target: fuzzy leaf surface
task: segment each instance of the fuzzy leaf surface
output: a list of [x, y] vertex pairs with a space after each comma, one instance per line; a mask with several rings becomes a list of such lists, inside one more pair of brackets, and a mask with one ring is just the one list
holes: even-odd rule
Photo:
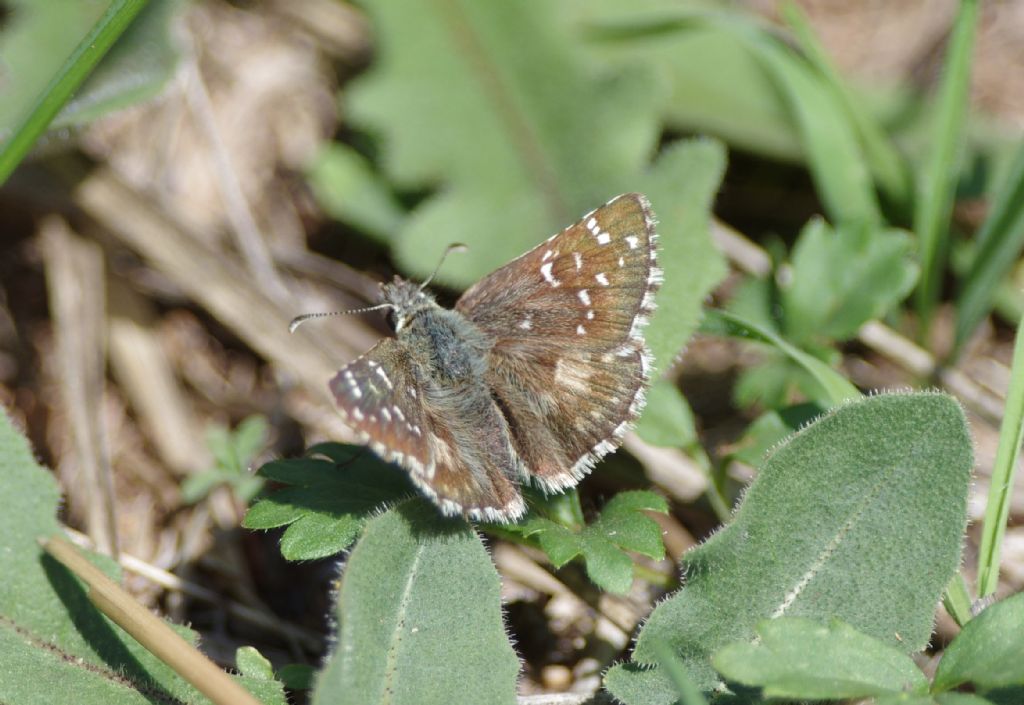
[[579, 556], [583, 557], [588, 575], [595, 584], [608, 591], [622, 594], [629, 590], [633, 579], [633, 562], [627, 551], [637, 552], [658, 560], [664, 557], [664, 546], [659, 525], [652, 519], [644, 515], [643, 510], [667, 513], [668, 507], [664, 498], [652, 492], [639, 490], [620, 492], [606, 503], [597, 519], [577, 530], [542, 517], [530, 519], [518, 526], [506, 528], [535, 540], [557, 569]]
[[842, 226], [835, 230], [822, 220], [814, 218], [804, 227], [791, 253], [792, 277], [781, 290], [787, 337], [797, 343], [813, 340], [843, 340], [853, 337], [864, 322], [882, 316], [910, 292], [917, 278], [917, 268], [910, 258], [912, 243], [907, 233], [894, 229], [883, 229], [865, 224]]
[[924, 694], [928, 688], [928, 680], [905, 652], [859, 632], [841, 621], [832, 620], [827, 626], [812, 619], [791, 617], [763, 621], [757, 628], [758, 640], [754, 642], [735, 642], [718, 651], [712, 659], [715, 668], [729, 680], [762, 688], [766, 697], [806, 700], [856, 698], [905, 692]]
[[706, 691], [718, 683], [708, 659], [726, 643], [753, 639], [756, 624], [769, 617], [798, 616], [821, 620], [838, 618], [867, 635], [907, 652], [922, 649], [931, 632], [934, 607], [959, 563], [961, 539], [966, 525], [966, 499], [972, 461], [972, 447], [962, 410], [952, 398], [931, 392], [874, 396], [837, 407], [791, 437], [768, 457], [729, 525], [683, 557], [684, 587], [656, 608], [638, 636], [631, 663], [614, 667], [606, 677], [606, 688], [629, 705], [668, 704], [672, 690], [658, 669], [650, 643], [661, 639], [671, 647]]
[[341, 628], [336, 649], [319, 678], [312, 702], [316, 705], [447, 705], [451, 703], [472, 702], [514, 705], [519, 662], [505, 632], [501, 611], [500, 579], [479, 537], [465, 521], [441, 518], [434, 506], [420, 499], [404, 502], [368, 521], [363, 535], [351, 554], [342, 577], [336, 616]]
[[[191, 705], [209, 702], [95, 608], [78, 579], [42, 551], [35, 539], [60, 533], [56, 517], [59, 492], [52, 475], [36, 463], [25, 438], [16, 431], [5, 413], [0, 412], [0, 467], [8, 506], [0, 515], [0, 617], [0, 702], [33, 705], [72, 702], [84, 705], [173, 702]], [[278, 683], [242, 677], [241, 682], [264, 702], [284, 705], [284, 695]], [[103, 571], [116, 579], [118, 567], [104, 557], [91, 557]], [[194, 643], [196, 635], [188, 629], [175, 628], [183, 637]]]
[[961, 632], [946, 649], [936, 671], [934, 688], [942, 692], [964, 683], [973, 683], [976, 689], [983, 691], [1024, 685], [1024, 593], [1019, 593], [991, 605], [966, 624]]
[[267, 529], [288, 526], [281, 540], [282, 555], [289, 560], [306, 560], [326, 557], [343, 551], [355, 541], [367, 517], [397, 499], [415, 493], [405, 473], [396, 467], [385, 463], [365, 448], [338, 444], [323, 444], [309, 449], [307, 457], [268, 462], [258, 472], [264, 478], [287, 486], [260, 500], [249, 509], [242, 524], [248, 529]]

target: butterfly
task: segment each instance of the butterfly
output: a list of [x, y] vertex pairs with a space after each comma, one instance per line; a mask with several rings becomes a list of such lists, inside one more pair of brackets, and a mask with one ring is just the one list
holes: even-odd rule
[[450, 309], [442, 308], [424, 287], [399, 277], [381, 286], [383, 307], [394, 334], [339, 371], [329, 384], [344, 420], [376, 454], [405, 468], [417, 486], [447, 514], [494, 522], [512, 522], [526, 512], [520, 484], [530, 480], [548, 493], [574, 487], [601, 457], [614, 450], [641, 410], [651, 370], [651, 356], [643, 336], [663, 274], [658, 266], [655, 219], [643, 194], [623, 194], [477, 282]]

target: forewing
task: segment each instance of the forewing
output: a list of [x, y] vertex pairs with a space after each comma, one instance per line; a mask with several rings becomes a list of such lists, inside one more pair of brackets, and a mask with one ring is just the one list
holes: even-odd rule
[[366, 353], [339, 370], [329, 385], [343, 418], [377, 454], [388, 461], [398, 462], [410, 472], [414, 479], [425, 474], [433, 461], [427, 438], [423, 408], [419, 398], [420, 389], [407, 353], [397, 340], [388, 338], [381, 341]]
[[573, 486], [600, 457], [613, 450], [642, 407], [650, 359], [641, 331], [654, 307], [654, 297], [661, 280], [653, 218], [646, 199], [637, 193], [618, 197], [479, 282], [463, 296], [455, 307], [495, 340], [489, 359], [488, 381], [509, 425], [515, 447], [527, 471], [549, 490]]
[[455, 308], [496, 339], [498, 348], [518, 351], [580, 349], [607, 350], [629, 339], [640, 337], [640, 330], [654, 306], [654, 294], [661, 280], [661, 270], [657, 267], [654, 221], [646, 198], [639, 194], [624, 194], [592, 212], [573, 225], [477, 282], [457, 303]]
[[338, 407], [346, 421], [375, 452], [387, 461], [397, 462], [407, 470], [415, 484], [447, 514], [465, 514], [471, 518], [493, 521], [509, 521], [521, 516], [526, 509], [515, 483], [518, 461], [510, 444], [505, 422], [487, 391], [481, 387], [478, 394], [453, 395], [421, 378], [407, 351], [399, 340], [385, 339], [365, 354], [340, 370], [330, 383]]

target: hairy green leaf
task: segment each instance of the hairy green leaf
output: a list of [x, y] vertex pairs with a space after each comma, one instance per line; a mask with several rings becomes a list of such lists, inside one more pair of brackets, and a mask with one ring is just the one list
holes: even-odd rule
[[374, 172], [371, 166], [363, 156], [350, 147], [341, 143], [331, 143], [324, 148], [308, 169], [308, 181], [321, 206], [326, 213], [355, 227], [364, 233], [382, 242], [386, 242], [399, 230], [406, 215], [404, 210], [379, 173]]
[[806, 403], [766, 412], [748, 426], [740, 445], [730, 456], [751, 466], [758, 466], [771, 449], [805, 425], [823, 413], [825, 409], [815, 403]]
[[654, 382], [647, 392], [647, 400], [644, 412], [637, 425], [636, 432], [647, 443], [659, 446], [686, 447], [697, 441], [697, 433], [692, 412], [681, 391], [670, 381], [663, 379]]
[[630, 664], [612, 668], [605, 684], [613, 694], [631, 705], [670, 703], [663, 695], [670, 692], [650, 645], [656, 638], [669, 644], [705, 690], [717, 683], [708, 658], [726, 643], [753, 638], [755, 625], [765, 618], [788, 616], [843, 620], [866, 634], [907, 652], [922, 648], [931, 633], [934, 605], [959, 564], [960, 545], [966, 522], [966, 499], [973, 452], [962, 410], [952, 398], [938, 393], [879, 395], [840, 406], [797, 433], [769, 456], [729, 526], [683, 557], [684, 588], [657, 607], [641, 631]]
[[707, 701], [678, 657], [674, 654], [669, 646], [662, 642], [655, 642], [652, 647], [658, 658], [660, 667], [664, 670], [678, 694], [681, 705], [707, 705]]
[[817, 621], [805, 618], [788, 617], [761, 622], [756, 629], [758, 637], [754, 642], [736, 642], [721, 649], [711, 658], [715, 668], [730, 681], [761, 687], [766, 697], [806, 700], [856, 698], [891, 693], [909, 692], [921, 694], [928, 692], [928, 680], [904, 651], [861, 633], [839, 620], [832, 620], [827, 626]]
[[[25, 439], [15, 430], [6, 414], [0, 411], [0, 464], [8, 506], [0, 515], [0, 617], [0, 702], [34, 705], [68, 702], [83, 704], [177, 702], [195, 705], [209, 702], [95, 608], [78, 579], [42, 551], [36, 539], [61, 533], [56, 518], [59, 491], [52, 475], [37, 465]], [[278, 683], [242, 678], [241, 682], [264, 702], [284, 705], [284, 695]], [[117, 577], [117, 565], [101, 556], [90, 556], [105, 573]], [[179, 626], [176, 631], [193, 643], [196, 634]]]
[[845, 340], [854, 336], [864, 322], [881, 317], [908, 294], [916, 281], [917, 268], [910, 258], [912, 244], [907, 233], [893, 229], [883, 229], [867, 224], [854, 224], [832, 229], [822, 219], [813, 219], [802, 230], [791, 255], [791, 270], [781, 288], [787, 338], [797, 344], [809, 341]]
[[742, 32], [763, 29], [757, 18], [733, 13], [716, 15], [713, 22], [709, 21], [708, 13], [688, 8], [673, 0], [626, 4], [618, 0], [576, 0], [566, 4], [575, 25], [582, 27], [589, 51], [595, 60], [614, 65], [641, 63], [656, 67], [660, 81], [659, 88], [667, 94], [661, 102], [664, 120], [677, 131], [713, 135], [745, 150], [788, 161], [798, 160], [804, 152], [784, 98], [766, 78], [764, 67], [742, 37]]
[[[375, 2], [367, 4], [379, 41], [375, 66], [347, 92], [352, 120], [383, 138], [382, 162], [386, 172], [400, 187], [421, 188], [444, 184], [444, 191], [419, 207], [397, 237], [396, 253], [403, 266], [420, 276], [429, 272], [445, 247], [453, 241], [469, 244], [469, 253], [446, 263], [438, 279], [465, 286], [617, 194], [636, 189], [635, 180], [653, 150], [658, 131], [650, 73], [639, 70], [600, 75], [572, 39], [552, 4], [543, 0], [509, 3], [481, 3], [470, 0], [425, 1], [410, 3]], [[531, 51], [521, 51], [527, 41]]]
[[964, 626], [962, 631], [946, 649], [936, 671], [933, 688], [938, 691], [948, 690], [964, 683], [972, 683], [977, 690], [983, 691], [1014, 686], [1024, 686], [1024, 659], [1020, 658], [1024, 650], [1024, 593], [1018, 593], [1004, 600], [991, 605]]
[[576, 530], [542, 517], [535, 517], [509, 529], [537, 542], [557, 569], [580, 555], [584, 558], [588, 576], [600, 587], [611, 592], [626, 593], [633, 581], [633, 561], [626, 552], [633, 551], [658, 560], [664, 557], [664, 546], [659, 525], [652, 519], [644, 515], [643, 510], [667, 513], [668, 507], [664, 498], [652, 492], [638, 490], [620, 492], [607, 502], [595, 521]]
[[727, 272], [724, 258], [713, 243], [710, 234], [711, 207], [725, 169], [726, 157], [723, 145], [717, 141], [702, 139], [674, 143], [666, 149], [644, 177], [639, 180], [640, 189], [649, 196], [657, 218], [660, 245], [659, 262], [664, 271], [664, 281], [657, 295], [658, 308], [646, 330], [645, 337], [654, 357], [654, 369], [660, 373], [666, 372], [700, 324], [705, 299]]
[[336, 615], [341, 626], [337, 646], [318, 681], [313, 698], [314, 705], [378, 705], [448, 705], [452, 703], [487, 703], [515, 705], [519, 662], [505, 632], [501, 614], [500, 579], [479, 537], [465, 521], [441, 518], [432, 504], [420, 499], [404, 502], [367, 522], [365, 532], [349, 558], [341, 582]]
[[367, 517], [399, 498], [415, 493], [405, 472], [383, 462], [365, 448], [335, 444], [324, 444], [309, 449], [309, 457], [273, 461], [261, 467], [258, 474], [268, 479], [288, 486], [259, 501], [248, 510], [242, 525], [251, 529], [267, 529], [288, 526], [281, 540], [282, 555], [289, 560], [305, 560], [330, 556], [346, 549], [355, 541]]

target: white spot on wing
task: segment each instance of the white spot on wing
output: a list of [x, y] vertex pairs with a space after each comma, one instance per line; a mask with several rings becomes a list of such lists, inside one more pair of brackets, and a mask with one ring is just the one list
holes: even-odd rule
[[581, 253], [577, 252], [573, 252], [573, 256], [575, 264], [576, 270], [578, 271], [582, 268], [583, 260]]
[[553, 262], [547, 262], [541, 266], [540, 271], [544, 279], [553, 287], [557, 287], [561, 285], [561, 282], [555, 278], [552, 272]]
[[581, 324], [577, 326], [576, 331], [577, 335], [582, 336], [586, 334], [586, 331], [582, 324]]
[[605, 245], [611, 242], [611, 236], [606, 232], [602, 232], [597, 235], [597, 240], [600, 245]]
[[591, 299], [589, 293], [587, 289], [582, 289], [578, 291], [578, 297], [583, 304], [587, 306], [591, 305]]
[[634, 235], [630, 235], [625, 238], [631, 250], [632, 249], [636, 249], [639, 245], [639, 238]]
[[380, 378], [384, 381], [389, 390], [393, 389], [393, 385], [383, 368], [379, 367], [375, 367], [375, 371]]
[[602, 272], [595, 275], [595, 280], [603, 286], [609, 286], [609, 281], [607, 275]]

